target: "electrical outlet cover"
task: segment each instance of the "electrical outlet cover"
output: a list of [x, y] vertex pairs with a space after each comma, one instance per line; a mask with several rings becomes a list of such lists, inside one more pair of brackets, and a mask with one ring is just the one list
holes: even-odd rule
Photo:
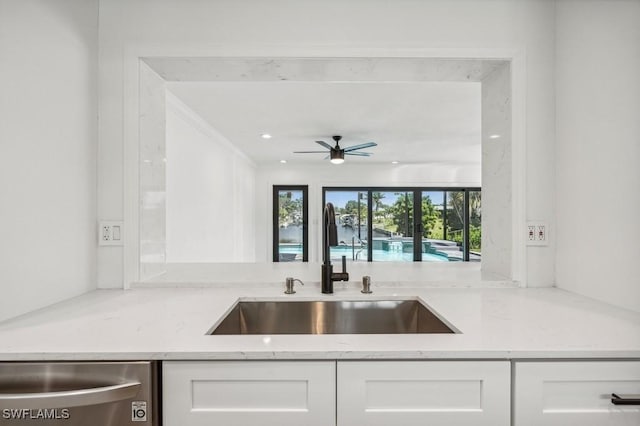
[[526, 241], [528, 246], [548, 246], [549, 234], [548, 236], [549, 229], [547, 223], [543, 221], [528, 221], [526, 229]]
[[98, 241], [100, 246], [123, 246], [124, 229], [122, 221], [100, 221], [98, 228]]

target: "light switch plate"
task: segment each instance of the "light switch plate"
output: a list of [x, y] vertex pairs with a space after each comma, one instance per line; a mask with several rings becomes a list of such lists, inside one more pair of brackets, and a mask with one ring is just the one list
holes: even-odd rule
[[124, 237], [124, 230], [123, 221], [100, 221], [98, 228], [98, 241], [100, 246], [122, 246]]

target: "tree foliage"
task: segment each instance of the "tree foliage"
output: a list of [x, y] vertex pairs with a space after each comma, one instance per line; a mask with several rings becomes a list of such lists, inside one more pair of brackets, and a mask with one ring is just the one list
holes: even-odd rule
[[389, 206], [387, 210], [390, 214], [392, 218], [392, 221], [396, 228], [396, 232], [406, 237], [410, 237], [413, 236], [413, 196], [409, 193], [396, 193], [398, 197], [393, 205]]
[[[464, 224], [464, 193], [460, 191], [452, 191], [447, 193], [448, 197], [447, 208], [447, 239], [462, 243], [463, 236], [462, 231]], [[469, 191], [469, 208], [470, 212], [469, 225], [469, 245], [471, 250], [481, 250], [481, 193], [478, 191]]]
[[367, 205], [366, 201], [362, 202], [362, 200], [359, 204], [360, 211], [358, 213], [358, 201], [354, 200], [350, 200], [346, 202], [344, 209], [342, 209], [342, 214], [349, 214], [366, 218], [367, 214]]
[[[389, 206], [387, 211], [391, 216], [396, 229], [395, 231], [406, 237], [413, 237], [414, 230], [413, 193], [399, 193], [397, 198], [393, 205]], [[422, 213], [421, 222], [423, 225], [423, 237], [429, 237], [432, 231], [435, 227], [441, 215], [436, 209], [429, 196], [423, 196], [421, 202], [421, 207]]]
[[292, 198], [288, 193], [279, 193], [279, 222], [281, 225], [286, 224], [291, 224], [298, 225], [302, 224], [302, 198]]

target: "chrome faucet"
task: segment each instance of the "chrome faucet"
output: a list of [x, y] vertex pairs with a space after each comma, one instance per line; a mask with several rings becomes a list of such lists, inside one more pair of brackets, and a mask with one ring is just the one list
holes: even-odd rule
[[329, 294], [333, 294], [333, 282], [338, 281], [349, 281], [349, 275], [346, 269], [346, 256], [342, 256], [342, 272], [334, 273], [330, 258], [330, 246], [338, 246], [337, 239], [337, 229], [335, 219], [335, 211], [332, 203], [327, 203], [324, 209], [323, 230], [323, 258], [321, 284], [322, 293]]

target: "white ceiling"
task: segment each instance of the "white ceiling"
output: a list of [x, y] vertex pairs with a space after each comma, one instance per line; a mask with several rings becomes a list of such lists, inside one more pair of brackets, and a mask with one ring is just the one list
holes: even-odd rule
[[[371, 164], [392, 162], [481, 165], [481, 81], [495, 70], [508, 64], [501, 60], [384, 57], [301, 58], [285, 57], [149, 57], [143, 59], [166, 83], [166, 87], [188, 108], [199, 116], [257, 163], [271, 163], [283, 160], [307, 164], [322, 161], [324, 154], [293, 154], [293, 150], [318, 150], [315, 140], [323, 140], [332, 144], [331, 135], [343, 135], [342, 147], [373, 141], [379, 144], [370, 150], [372, 157], [348, 157], [348, 161]], [[261, 140], [260, 135], [265, 132], [274, 135], [270, 140]]]
[[[278, 162], [283, 159], [293, 163], [324, 161], [324, 154], [293, 154], [293, 151], [322, 149], [314, 141], [323, 140], [333, 145], [331, 136], [335, 134], [343, 135], [342, 147], [373, 141], [379, 146], [365, 150], [374, 154], [370, 157], [347, 157], [347, 161], [362, 163], [387, 163], [393, 161], [404, 163], [466, 163], [481, 164], [481, 87], [479, 82], [468, 80], [464, 82], [400, 81], [189, 81], [167, 81], [167, 89], [238, 148], [259, 164]], [[266, 141], [259, 136], [265, 132], [274, 137]]]

